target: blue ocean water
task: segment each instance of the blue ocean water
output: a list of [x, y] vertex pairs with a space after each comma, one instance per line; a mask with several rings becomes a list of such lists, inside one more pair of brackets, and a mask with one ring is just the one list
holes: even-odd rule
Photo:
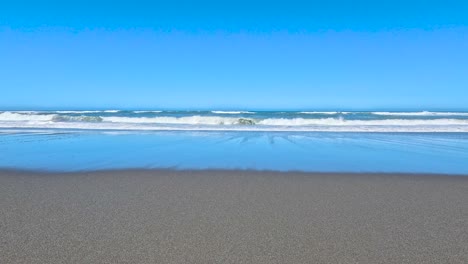
[[86, 110], [82, 111], [0, 111], [0, 168], [11, 168], [68, 171], [130, 168], [223, 169], [243, 169], [328, 172], [394, 172], [468, 174], [468, 112], [346, 112], [332, 111], [328, 112], [306, 111], [287, 112], [275, 111], [258, 112], [252, 111], [161, 111]]

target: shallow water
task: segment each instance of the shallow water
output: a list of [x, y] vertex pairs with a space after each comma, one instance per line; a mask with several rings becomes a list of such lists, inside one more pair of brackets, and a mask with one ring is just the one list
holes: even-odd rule
[[221, 169], [252, 169], [263, 170], [331, 172], [394, 172], [468, 174], [468, 133], [348, 133], [326, 132], [201, 132], [179, 131], [141, 132], [43, 130], [30, 131], [14, 130], [0, 130], [0, 168], [12, 168], [69, 171], [132, 168]]

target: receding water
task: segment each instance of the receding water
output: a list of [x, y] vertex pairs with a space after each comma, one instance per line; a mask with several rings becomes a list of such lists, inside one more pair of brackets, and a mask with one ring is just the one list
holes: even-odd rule
[[3, 130], [0, 134], [0, 168], [11, 168], [68, 171], [131, 168], [224, 169], [249, 169], [290, 171], [288, 170], [323, 172], [394, 172], [468, 174], [468, 133], [348, 133], [326, 132], [202, 132], [180, 131], [140, 132], [94, 131], [51, 131], [47, 130], [25, 131]]

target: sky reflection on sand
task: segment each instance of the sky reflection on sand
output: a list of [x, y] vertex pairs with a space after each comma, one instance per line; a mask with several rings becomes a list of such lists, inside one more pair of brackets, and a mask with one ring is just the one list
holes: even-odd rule
[[131, 168], [222, 169], [249, 169], [286, 171], [290, 170], [328, 172], [396, 172], [468, 174], [468, 134], [463, 133], [320, 133], [242, 132], [149, 132], [145, 133], [113, 132], [32, 131], [19, 133], [11, 130], [0, 133], [0, 167], [12, 168], [68, 171]]

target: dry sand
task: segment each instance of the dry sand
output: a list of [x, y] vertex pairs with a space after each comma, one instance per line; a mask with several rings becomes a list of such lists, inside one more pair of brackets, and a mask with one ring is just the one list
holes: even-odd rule
[[468, 263], [468, 176], [365, 174], [326, 174], [235, 171], [200, 171], [127, 170], [85, 173], [39, 173], [12, 171], [0, 171], [0, 263], [322, 263]]

